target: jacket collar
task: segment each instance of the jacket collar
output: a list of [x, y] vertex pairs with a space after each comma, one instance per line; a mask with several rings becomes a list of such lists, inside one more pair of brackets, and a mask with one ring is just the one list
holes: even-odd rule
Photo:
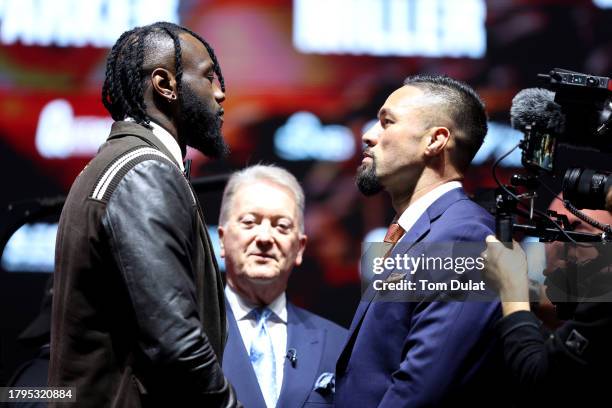
[[[407, 231], [395, 247], [390, 256], [392, 256], [400, 251], [406, 252], [415, 244], [425, 239], [431, 228], [432, 223], [438, 219], [452, 204], [458, 201], [469, 199], [462, 188], [456, 188], [449, 191], [444, 194], [428, 207], [426, 211], [422, 214], [409, 231]], [[338, 359], [337, 367], [341, 371], [346, 367], [352, 346], [352, 339], [356, 334], [369, 307], [377, 292], [369, 284], [366, 290], [363, 294], [360, 302], [355, 312], [343, 350]], [[390, 269], [377, 277], [377, 279], [385, 280], [392, 271]]]
[[115, 121], [112, 126], [110, 134], [106, 141], [117, 139], [129, 136], [134, 136], [144, 141], [151, 146], [159, 150], [167, 156], [172, 162], [176, 164], [180, 170], [181, 166], [172, 154], [159, 139], [154, 135], [152, 131], [141, 125], [130, 121]]
[[404, 211], [399, 217], [397, 222], [405, 231], [409, 231], [415, 223], [427, 209], [431, 207], [439, 198], [449, 191], [463, 186], [460, 181], [450, 181], [436, 187], [415, 201], [409, 206]]
[[[325, 331], [310, 324], [300, 310], [287, 301], [287, 350], [295, 349], [297, 359], [293, 365], [288, 358], [285, 359], [283, 377], [283, 382], [277, 405], [279, 407], [300, 407], [304, 405], [314, 385], [325, 342]], [[265, 408], [265, 403], [247, 352], [242, 341], [235, 317], [226, 299], [229, 338], [224, 352], [223, 365], [223, 370], [237, 392], [238, 396], [247, 407]], [[304, 386], [305, 382], [309, 386]]]
[[296, 358], [294, 363], [290, 362], [289, 358], [285, 359], [283, 383], [277, 406], [280, 407], [302, 407], [312, 391], [317, 376], [325, 341], [325, 331], [308, 323], [306, 317], [292, 304], [288, 302], [287, 350], [294, 349]]

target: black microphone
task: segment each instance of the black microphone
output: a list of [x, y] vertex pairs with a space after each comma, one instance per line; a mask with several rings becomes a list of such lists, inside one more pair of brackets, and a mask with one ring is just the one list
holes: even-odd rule
[[287, 351], [286, 358], [288, 358], [293, 368], [294, 367], [295, 367], [297, 363], [297, 350], [293, 348], [289, 348]]
[[512, 105], [510, 111], [512, 127], [523, 132], [527, 126], [535, 127], [539, 130], [559, 134], [563, 133], [565, 126], [565, 116], [560, 105], [554, 101], [555, 93], [549, 90], [541, 88], [530, 88], [522, 90], [516, 94], [512, 101]]

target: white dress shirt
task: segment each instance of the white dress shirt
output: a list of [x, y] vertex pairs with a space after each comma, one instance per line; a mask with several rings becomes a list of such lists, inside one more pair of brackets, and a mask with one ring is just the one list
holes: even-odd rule
[[[159, 139], [166, 149], [170, 152], [177, 163], [181, 171], [184, 172], [184, 169], [182, 153], [179, 145], [175, 138], [166, 130], [164, 128], [152, 121], [149, 122], [152, 127], [152, 133]], [[134, 118], [128, 117], [124, 121], [135, 122]]]
[[[271, 337], [275, 356], [277, 393], [279, 393], [282, 385], [284, 364], [286, 355], [287, 333], [287, 319], [286, 296], [284, 292], [267, 306], [273, 313], [269, 318], [266, 325]], [[234, 291], [229, 285], [226, 285], [225, 294], [238, 326], [247, 354], [249, 353], [253, 337], [256, 335], [255, 330], [258, 322], [253, 319], [248, 317], [249, 313], [258, 306], [251, 304]]]
[[406, 208], [399, 218], [397, 222], [405, 231], [409, 231], [426, 210], [439, 198], [448, 191], [462, 187], [462, 183], [458, 181], [450, 181], [439, 186], [430, 191], [418, 199]]

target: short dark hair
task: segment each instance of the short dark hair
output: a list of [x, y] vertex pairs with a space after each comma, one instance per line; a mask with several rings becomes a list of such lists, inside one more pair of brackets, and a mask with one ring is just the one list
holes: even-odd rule
[[146, 112], [147, 107], [144, 101], [144, 80], [147, 73], [143, 68], [144, 61], [149, 58], [154, 51], [155, 40], [163, 36], [172, 40], [174, 45], [174, 66], [179, 98], [181, 97], [183, 64], [179, 34], [186, 33], [199, 40], [206, 48], [213, 63], [213, 69], [218, 78], [222, 91], [226, 91], [223, 76], [213, 48], [201, 37], [187, 28], [168, 22], [158, 22], [147, 26], [137, 27], [123, 33], [116, 42], [109, 53], [106, 64], [105, 80], [102, 89], [102, 102], [114, 120], [124, 120], [127, 116], [132, 118], [138, 123], [150, 128], [150, 120]]
[[442, 98], [441, 106], [455, 127], [455, 142], [457, 146], [456, 154], [451, 156], [451, 160], [458, 170], [465, 172], [482, 144], [487, 133], [487, 119], [484, 103], [478, 95], [469, 85], [449, 77], [441, 75], [415, 75], [405, 79], [404, 84], [418, 88], [427, 93]]

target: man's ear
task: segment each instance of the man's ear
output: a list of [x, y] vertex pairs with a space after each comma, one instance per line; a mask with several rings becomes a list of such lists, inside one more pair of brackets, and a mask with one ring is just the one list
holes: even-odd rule
[[218, 228], [218, 232], [220, 248], [220, 256], [221, 258], [225, 258], [225, 252], [224, 243], [223, 239], [225, 231], [223, 226], [219, 226]]
[[158, 67], [153, 70], [151, 74], [151, 80], [153, 88], [153, 94], [165, 99], [169, 102], [172, 102], [177, 99], [177, 92], [176, 79], [173, 73], [168, 70], [164, 68]]
[[295, 262], [295, 267], [300, 266], [303, 260], [303, 254], [306, 246], [307, 240], [307, 236], [304, 234], [300, 233], [299, 237], [299, 241], [298, 245], [299, 245], [298, 251]]
[[425, 153], [426, 156], [431, 157], [441, 154], [447, 145], [450, 139], [450, 130], [445, 127], [435, 127], [432, 132], [430, 136], [428, 136], [428, 145], [426, 146]]

